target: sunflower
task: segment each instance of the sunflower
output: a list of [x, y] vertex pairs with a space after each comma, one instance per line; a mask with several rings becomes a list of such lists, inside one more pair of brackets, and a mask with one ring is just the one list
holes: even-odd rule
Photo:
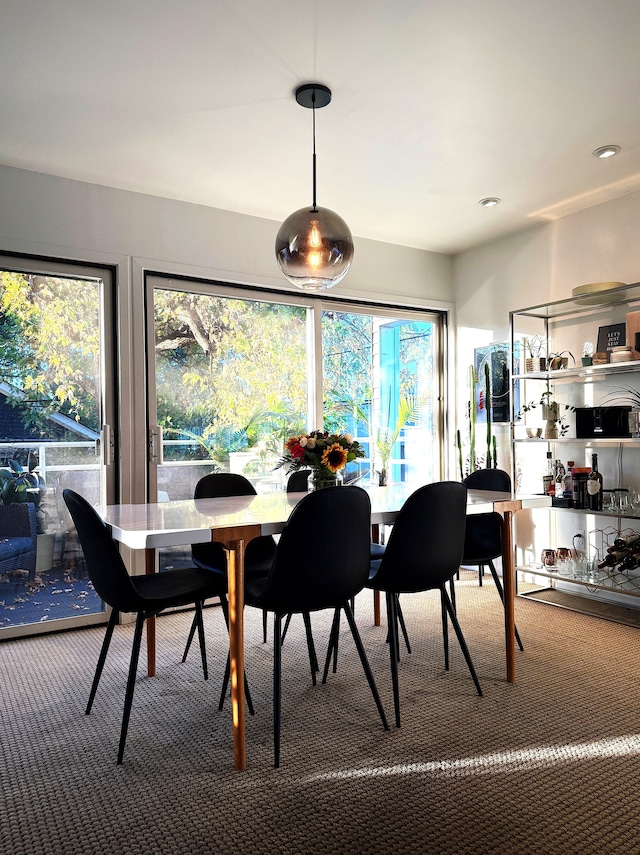
[[332, 472], [336, 472], [345, 467], [348, 457], [348, 451], [343, 446], [338, 443], [334, 443], [325, 449], [321, 459], [321, 464], [326, 467]]

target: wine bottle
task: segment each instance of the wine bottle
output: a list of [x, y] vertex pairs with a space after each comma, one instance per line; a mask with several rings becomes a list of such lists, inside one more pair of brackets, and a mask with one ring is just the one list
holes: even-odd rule
[[613, 542], [613, 546], [608, 548], [607, 552], [611, 552], [618, 550], [637, 544], [640, 540], [640, 534], [636, 533], [633, 533], [626, 536], [622, 535], [618, 535]]
[[548, 451], [546, 455], [546, 470], [543, 476], [543, 492], [553, 496], [555, 493], [555, 486], [552, 455], [552, 451]]
[[606, 567], [611, 567], [616, 565], [623, 561], [630, 553], [627, 549], [609, 553], [605, 555], [603, 561], [598, 564], [598, 568], [602, 569]]
[[633, 553], [624, 558], [620, 565], [618, 569], [621, 571], [635, 569], [640, 562], [640, 557], [638, 553]]
[[603, 487], [603, 481], [602, 476], [598, 470], [598, 466], [597, 453], [592, 454], [592, 469], [588, 476], [587, 481], [588, 506], [590, 511], [602, 511]]

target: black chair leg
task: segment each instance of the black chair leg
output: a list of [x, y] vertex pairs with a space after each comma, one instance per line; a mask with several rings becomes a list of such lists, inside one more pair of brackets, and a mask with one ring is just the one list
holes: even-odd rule
[[[457, 613], [456, 597], [455, 590], [455, 585], [453, 577], [449, 581], [450, 597], [454, 611]], [[459, 573], [458, 576], [459, 578]]]
[[290, 612], [286, 617], [284, 627], [282, 631], [281, 638], [281, 643], [284, 643], [285, 638], [291, 621], [292, 615]]
[[449, 670], [449, 653], [448, 632], [447, 611], [445, 602], [446, 592], [443, 587], [441, 590], [441, 613], [443, 638], [445, 665], [445, 670]]
[[484, 586], [483, 585], [484, 567], [483, 563], [478, 566], [479, 586], [480, 587]]
[[316, 673], [319, 669], [314, 645], [311, 627], [310, 616], [309, 612], [304, 612], [303, 615], [309, 658], [312, 680], [312, 684], [316, 686]]
[[[495, 567], [493, 561], [489, 561], [489, 566], [499, 595], [504, 608], [504, 591]], [[520, 650], [524, 650], [518, 631], [517, 627], [514, 626], [516, 640]]]
[[441, 591], [443, 605], [448, 613], [453, 626], [468, 667], [470, 673], [474, 682], [478, 695], [482, 697], [483, 695], [466, 643], [458, 621], [451, 603], [443, 584]]
[[137, 614], [130, 665], [126, 689], [123, 715], [117, 761], [117, 766], [122, 764], [131, 709], [135, 686], [142, 634], [145, 618], [144, 611]]
[[281, 615], [274, 613], [274, 657], [273, 680], [273, 717], [274, 739], [274, 765], [277, 769], [280, 764], [281, 709], [281, 660], [282, 634]]
[[[411, 654], [411, 649], [404, 619], [399, 599], [399, 595], [396, 595], [396, 602], [397, 614], [400, 627], [405, 643], [408, 653]], [[398, 657], [399, 655], [399, 643], [398, 645]]]
[[[411, 654], [411, 649], [407, 631], [399, 599], [399, 594], [396, 594], [396, 610], [399, 624], [405, 643], [407, 649], [407, 653]], [[386, 642], [389, 643], [390, 636], [388, 628]], [[398, 657], [398, 662], [400, 657], [399, 642], [398, 643], [398, 649], [397, 653]]]
[[[222, 712], [230, 678], [230, 654], [228, 653], [226, 662], [221, 691], [218, 710]], [[245, 671], [244, 678], [244, 687], [246, 702], [250, 715], [254, 715], [255, 713], [249, 686]]]
[[193, 639], [196, 631], [197, 625], [197, 616], [194, 614], [188, 637], [182, 659], [183, 664], [185, 662]]
[[389, 637], [389, 646], [394, 704], [395, 721], [396, 727], [400, 727], [399, 681], [398, 676], [398, 653], [397, 608], [398, 598], [396, 594], [391, 592], [386, 592], [387, 618]]
[[92, 706], [103, 669], [115, 625], [119, 615], [119, 611], [112, 610], [107, 626], [100, 653], [85, 713], [86, 715], [90, 714]]
[[389, 730], [389, 726], [386, 717], [372, 672], [355, 621], [351, 607], [346, 601], [343, 607], [353, 636], [360, 659], [372, 694], [385, 730]]
[[206, 651], [204, 628], [202, 602], [195, 602], [195, 618], [197, 625], [203, 671], [204, 679], [208, 681], [208, 673]]
[[[183, 664], [185, 662], [198, 625], [197, 608], [192, 621], [192, 622], [186, 644], [182, 659]], [[223, 593], [219, 595], [220, 604], [225, 615], [225, 621], [228, 629], [228, 610], [226, 597]]]
[[327, 653], [322, 680], [322, 684], [326, 683], [327, 677], [333, 653], [334, 655], [334, 665], [333, 672], [336, 673], [336, 659], [340, 618], [340, 609], [336, 609], [334, 612]]

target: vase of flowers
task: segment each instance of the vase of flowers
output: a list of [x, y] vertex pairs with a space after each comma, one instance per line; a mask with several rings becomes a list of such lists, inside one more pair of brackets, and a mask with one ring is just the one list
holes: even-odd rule
[[290, 437], [285, 444], [285, 453], [275, 468], [285, 467], [288, 474], [301, 468], [310, 469], [309, 486], [311, 490], [337, 485], [341, 480], [341, 472], [349, 462], [365, 456], [364, 451], [358, 442], [349, 433], [339, 434], [316, 430], [308, 434]]

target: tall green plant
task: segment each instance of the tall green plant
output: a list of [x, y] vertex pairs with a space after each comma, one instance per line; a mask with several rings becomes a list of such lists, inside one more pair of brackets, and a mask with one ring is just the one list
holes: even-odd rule
[[484, 368], [485, 378], [485, 404], [486, 414], [487, 436], [487, 445], [486, 468], [491, 468], [492, 460], [492, 426], [491, 387], [490, 374], [488, 362], [485, 362]]
[[475, 444], [476, 411], [475, 400], [475, 388], [477, 380], [477, 376], [473, 364], [470, 367], [470, 385], [469, 418], [470, 422], [469, 441], [469, 468], [470, 472], [476, 471], [477, 467]]

